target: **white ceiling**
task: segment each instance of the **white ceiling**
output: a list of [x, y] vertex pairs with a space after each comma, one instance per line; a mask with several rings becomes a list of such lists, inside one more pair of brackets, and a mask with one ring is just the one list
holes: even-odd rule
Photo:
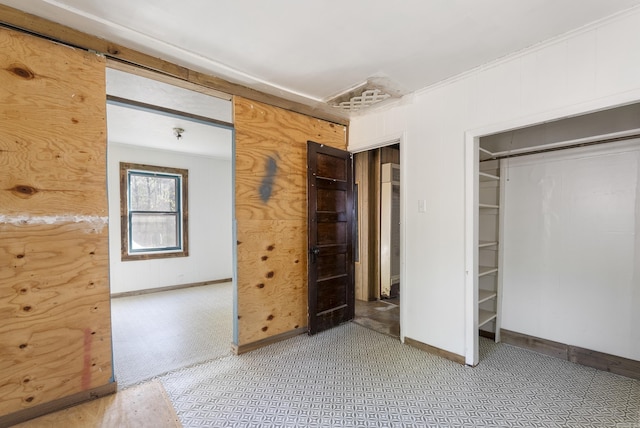
[[292, 0], [108, 0], [0, 0], [0, 2], [176, 63], [269, 93], [311, 105], [316, 105], [375, 76], [388, 78], [394, 87], [412, 92], [537, 43], [640, 4], [640, 0], [317, 0], [310, 1]]
[[[373, 77], [382, 78], [395, 90], [410, 93], [559, 35], [640, 5], [639, 0], [274, 0], [16, 0], [0, 0], [0, 3], [31, 13], [169, 61], [277, 96], [317, 107], [337, 95], [360, 85]], [[144, 123], [166, 136], [165, 128], [180, 125], [176, 120], [156, 123], [143, 112], [120, 111], [123, 107], [109, 106], [110, 135], [124, 141], [134, 140], [124, 132]], [[191, 132], [187, 124], [183, 142], [197, 131]], [[123, 122], [113, 123], [119, 116]]]

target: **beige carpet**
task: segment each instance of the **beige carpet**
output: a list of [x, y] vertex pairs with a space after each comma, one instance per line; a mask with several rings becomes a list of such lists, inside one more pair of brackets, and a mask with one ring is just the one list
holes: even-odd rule
[[112, 315], [115, 376], [120, 389], [128, 387], [171, 371], [230, 355], [232, 338], [232, 283], [229, 282], [129, 297], [112, 298]]

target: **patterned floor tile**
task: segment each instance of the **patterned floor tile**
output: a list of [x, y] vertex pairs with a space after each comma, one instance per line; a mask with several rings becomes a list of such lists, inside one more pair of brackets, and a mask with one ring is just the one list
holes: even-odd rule
[[640, 382], [598, 371], [521, 349], [484, 340], [481, 341], [482, 364], [474, 368], [466, 367], [402, 344], [392, 338], [350, 323], [312, 337], [302, 335], [241, 356], [231, 356], [170, 373], [161, 378], [185, 427], [252, 427], [565, 427], [598, 428], [638, 422]]

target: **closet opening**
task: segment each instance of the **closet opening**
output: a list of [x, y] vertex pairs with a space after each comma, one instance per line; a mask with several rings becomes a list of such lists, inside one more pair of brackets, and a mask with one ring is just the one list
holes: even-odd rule
[[476, 138], [473, 164], [467, 164], [474, 174], [473, 267], [476, 364], [479, 336], [531, 349], [579, 363], [634, 377], [640, 376], [640, 345], [636, 345], [640, 335], [631, 328], [640, 321], [640, 316], [630, 309], [640, 303], [640, 287], [638, 281], [640, 219], [636, 215], [640, 202], [640, 103], [624, 106]]

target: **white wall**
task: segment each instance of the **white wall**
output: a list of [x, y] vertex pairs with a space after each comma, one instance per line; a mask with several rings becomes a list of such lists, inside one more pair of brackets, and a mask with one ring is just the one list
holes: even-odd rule
[[[110, 280], [112, 293], [118, 293], [146, 289], [230, 278], [232, 277], [232, 172], [231, 161], [201, 156], [191, 156], [175, 152], [145, 149], [132, 146], [110, 143], [108, 149], [109, 240], [110, 254]], [[119, 162], [128, 162], [189, 169], [189, 257], [172, 258], [141, 261], [120, 261], [120, 209]]]
[[[465, 150], [475, 137], [640, 100], [640, 8], [628, 13], [538, 46], [407, 97], [397, 104], [353, 118], [350, 125], [349, 150], [358, 151], [404, 132], [402, 156], [404, 203], [402, 217], [405, 230], [401, 316], [402, 335], [468, 358], [473, 352], [473, 331], [469, 328], [471, 313], [467, 275], [472, 275], [472, 262], [465, 252], [471, 243], [466, 234], [466, 214], [474, 210], [465, 193]], [[418, 200], [427, 200], [427, 213], [418, 213]], [[638, 293], [638, 280], [626, 294]]]
[[640, 215], [636, 210], [640, 203], [640, 139], [620, 144], [592, 147], [511, 159], [508, 163], [503, 202], [505, 234], [502, 239], [503, 258], [503, 286], [502, 327], [509, 330], [572, 345], [633, 359], [640, 360], [640, 342], [637, 331], [640, 324], [640, 286]]

